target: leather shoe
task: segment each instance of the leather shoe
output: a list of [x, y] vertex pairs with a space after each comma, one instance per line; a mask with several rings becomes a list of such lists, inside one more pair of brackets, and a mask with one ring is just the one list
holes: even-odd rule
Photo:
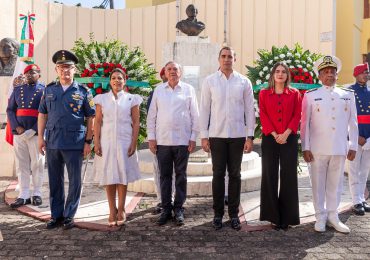
[[366, 201], [365, 200], [362, 204], [365, 212], [370, 212], [370, 207]]
[[157, 224], [161, 226], [162, 225], [166, 224], [168, 220], [172, 219], [172, 213], [170, 212], [171, 213], [165, 212], [163, 211], [156, 222]]
[[317, 232], [325, 232], [326, 230], [326, 220], [317, 220], [314, 226], [314, 230]]
[[184, 215], [183, 210], [177, 210], [175, 213], [175, 217], [176, 223], [179, 227], [180, 226], [184, 225]]
[[162, 208], [161, 203], [158, 203], [155, 207], [152, 213], [154, 215], [160, 214], [162, 212]]
[[361, 216], [365, 214], [365, 210], [362, 203], [358, 203], [360, 204], [356, 204], [352, 206], [352, 211], [355, 215], [359, 215]]
[[223, 226], [222, 221], [222, 217], [214, 217], [212, 224], [215, 230], [218, 230], [222, 228]]
[[328, 223], [327, 221], [328, 226], [330, 226], [332, 227], [339, 232], [344, 233], [350, 233], [350, 229], [337, 218], [333, 218], [333, 219], [328, 218]]
[[281, 227], [280, 225], [277, 225], [273, 223], [271, 223], [272, 226], [274, 230], [279, 231]]
[[20, 207], [24, 205], [31, 204], [31, 200], [30, 198], [26, 199], [21, 198], [17, 198], [15, 202], [10, 204], [10, 207], [14, 209]]
[[287, 231], [289, 229], [289, 225], [285, 224], [281, 224], [280, 226], [280, 230], [281, 228], [282, 230]]
[[69, 217], [68, 217], [66, 218], [65, 219], [63, 225], [63, 229], [66, 230], [73, 228], [75, 226], [73, 218]]
[[58, 227], [61, 226], [62, 222], [63, 222], [63, 218], [52, 218], [47, 222], [46, 229], [53, 229]]
[[42, 198], [39, 196], [32, 196], [32, 203], [34, 206], [38, 206], [42, 205]]
[[231, 228], [238, 231], [241, 229], [241, 224], [239, 218], [231, 218]]

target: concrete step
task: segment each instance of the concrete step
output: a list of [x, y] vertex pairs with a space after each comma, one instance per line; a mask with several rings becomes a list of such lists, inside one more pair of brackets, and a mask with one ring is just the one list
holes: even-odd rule
[[[198, 195], [205, 196], [212, 195], [212, 176], [187, 176], [187, 195]], [[260, 167], [255, 169], [249, 170], [241, 172], [241, 192], [246, 192], [255, 191], [260, 189], [261, 175], [261, 171]], [[137, 192], [142, 192], [151, 194], [155, 194], [155, 185], [153, 175], [144, 173], [139, 181], [137, 181], [128, 185], [128, 191]]]
[[[212, 162], [211, 158], [208, 158], [207, 162], [188, 162], [187, 172], [188, 176], [212, 176]], [[153, 167], [153, 159], [154, 155], [150, 151], [149, 149], [138, 150], [139, 166], [140, 170], [142, 174], [152, 174], [154, 170]], [[243, 155], [243, 160], [241, 166], [241, 171], [246, 171], [259, 168], [261, 167], [260, 156], [255, 152], [251, 152], [251, 153]]]

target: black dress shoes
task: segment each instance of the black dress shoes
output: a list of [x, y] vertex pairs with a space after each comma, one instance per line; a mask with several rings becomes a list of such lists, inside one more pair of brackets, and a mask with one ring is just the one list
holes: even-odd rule
[[361, 216], [365, 214], [365, 210], [363, 205], [364, 204], [361, 203], [353, 205], [352, 210], [352, 211], [355, 215], [359, 215]]
[[175, 220], [177, 225], [180, 226], [184, 225], [184, 215], [183, 210], [177, 210], [175, 213]]
[[34, 206], [38, 206], [42, 205], [42, 200], [40, 196], [32, 196], [32, 203]]
[[222, 221], [222, 217], [214, 217], [212, 224], [215, 230], [218, 230], [222, 228], [223, 226]]
[[289, 229], [289, 225], [285, 224], [281, 224], [280, 226], [280, 230], [281, 228], [282, 230], [287, 231]]
[[46, 229], [53, 229], [58, 227], [62, 225], [63, 221], [64, 218], [52, 218], [47, 222]]
[[73, 228], [75, 226], [74, 221], [74, 220], [75, 219], [69, 217], [65, 218], [63, 225], [63, 229], [66, 230]]
[[231, 228], [238, 231], [241, 229], [241, 224], [239, 218], [231, 218]]
[[31, 204], [31, 200], [30, 198], [26, 199], [21, 198], [17, 198], [15, 202], [10, 204], [10, 207], [14, 209], [20, 207], [24, 205]]
[[162, 211], [162, 207], [161, 203], [158, 203], [155, 207], [152, 213], [154, 215], [160, 214]]
[[162, 225], [166, 224], [168, 220], [172, 219], [172, 215], [171, 211], [170, 213], [162, 211], [162, 212], [157, 221], [156, 222], [157, 224], [161, 226]]
[[366, 201], [362, 203], [363, 207], [365, 212], [370, 212], [370, 207]]

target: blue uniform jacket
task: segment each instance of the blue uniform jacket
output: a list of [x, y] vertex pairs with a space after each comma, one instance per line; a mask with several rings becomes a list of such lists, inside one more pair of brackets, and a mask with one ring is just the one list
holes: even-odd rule
[[74, 81], [70, 87], [64, 92], [62, 86], [57, 82], [50, 83], [44, 90], [44, 94], [40, 103], [39, 112], [48, 115], [46, 126], [45, 137], [46, 145], [48, 149], [78, 150], [83, 149], [85, 137], [86, 128], [84, 125], [85, 118], [90, 117], [95, 115], [95, 106], [91, 92], [84, 86]]
[[6, 112], [10, 123], [11, 129], [13, 134], [17, 135], [16, 129], [18, 126], [22, 127], [26, 130], [33, 129], [37, 132], [37, 111], [39, 106], [43, 91], [45, 87], [44, 85], [37, 82], [36, 84], [27, 84], [15, 87], [11, 95], [9, 100], [8, 105]]
[[[367, 85], [363, 86], [357, 83], [355, 84], [350, 86], [350, 88], [354, 90], [354, 91], [356, 102], [357, 113], [358, 119], [359, 136], [361, 136], [365, 138], [365, 139], [370, 138], [370, 91], [367, 90]], [[368, 122], [363, 122], [364, 118]]]

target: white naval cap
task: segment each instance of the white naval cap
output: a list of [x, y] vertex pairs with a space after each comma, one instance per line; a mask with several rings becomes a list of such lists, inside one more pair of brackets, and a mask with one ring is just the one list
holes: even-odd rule
[[319, 71], [323, 69], [328, 67], [332, 67], [336, 68], [337, 74], [341, 70], [342, 64], [340, 60], [335, 56], [325, 55], [327, 56], [322, 57], [316, 61], [314, 62], [313, 67], [314, 71], [317, 76], [319, 75]]

